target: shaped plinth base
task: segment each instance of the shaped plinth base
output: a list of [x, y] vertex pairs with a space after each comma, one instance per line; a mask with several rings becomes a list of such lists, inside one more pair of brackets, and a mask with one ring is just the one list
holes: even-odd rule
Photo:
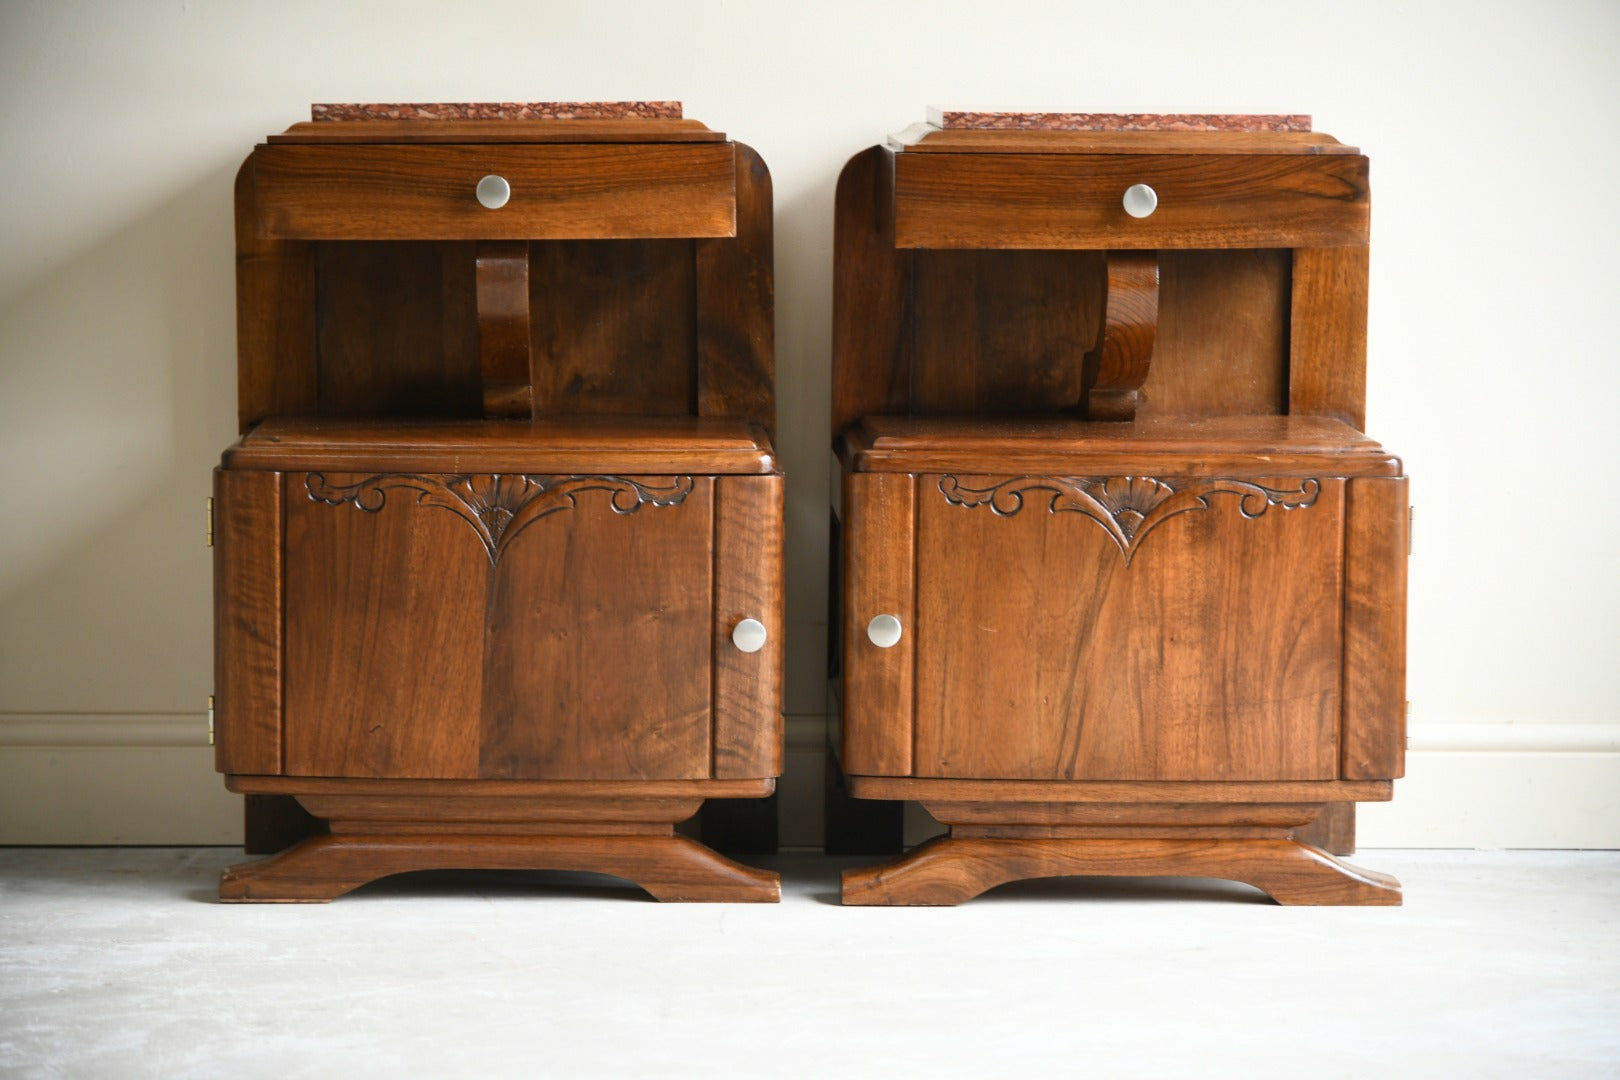
[[673, 823], [695, 814], [702, 799], [671, 798], [627, 800], [468, 798], [423, 799], [299, 794], [299, 802], [330, 823], [331, 835], [313, 837], [269, 858], [230, 867], [221, 876], [219, 898], [227, 902], [326, 902], [382, 877], [420, 870], [559, 870], [603, 873], [627, 879], [661, 901], [777, 902], [781, 895], [779, 874], [743, 866], [672, 830]]
[[928, 842], [895, 862], [844, 872], [841, 898], [846, 905], [950, 906], [969, 900], [995, 886], [1016, 880], [1075, 875], [1126, 876], [1194, 876], [1234, 880], [1256, 886], [1281, 905], [1400, 905], [1400, 885], [1393, 877], [1352, 867], [1319, 849], [1288, 839], [1178, 836], [1118, 838], [1090, 837], [944, 836]]

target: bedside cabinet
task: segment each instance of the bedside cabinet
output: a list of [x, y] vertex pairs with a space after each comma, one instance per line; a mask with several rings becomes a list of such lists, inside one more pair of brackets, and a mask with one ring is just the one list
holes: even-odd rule
[[954, 904], [1010, 879], [1067, 875], [1193, 875], [1245, 880], [1282, 903], [1399, 903], [1394, 879], [1348, 866], [1304, 839], [1330, 806], [1388, 798], [1403, 761], [1407, 484], [1400, 462], [1362, 433], [1369, 180], [1365, 158], [1295, 118], [943, 114], [847, 165], [837, 195], [833, 423], [841, 581], [835, 606], [835, 746], [848, 796], [919, 802], [950, 831], [895, 862], [845, 873], [846, 904]]
[[657, 102], [612, 105], [348, 107], [269, 139], [244, 164], [237, 187], [240, 420], [244, 433], [215, 474], [217, 766], [237, 793], [292, 797], [328, 829], [271, 858], [225, 871], [223, 900], [327, 900], [381, 876], [419, 869], [567, 869], [617, 874], [664, 900], [777, 900], [778, 876], [739, 865], [673, 830], [707, 800], [769, 797], [781, 768], [783, 489], [775, 458], [770, 180], [756, 154]]

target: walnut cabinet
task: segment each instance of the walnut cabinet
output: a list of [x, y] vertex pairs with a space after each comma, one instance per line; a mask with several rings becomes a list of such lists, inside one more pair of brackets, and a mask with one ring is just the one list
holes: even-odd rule
[[434, 868], [556, 868], [616, 873], [663, 899], [775, 900], [777, 876], [737, 864], [673, 829], [709, 799], [765, 799], [781, 769], [783, 481], [774, 456], [770, 179], [753, 151], [678, 115], [635, 117], [603, 106], [601, 119], [485, 119], [471, 106], [446, 119], [392, 120], [390, 110], [298, 125], [255, 150], [237, 180], [241, 440], [226, 452], [215, 477], [217, 763], [232, 791], [292, 798], [324, 828], [273, 858], [227, 870], [220, 891], [227, 900], [326, 900], [387, 873]]
[[857, 155], [838, 188], [834, 374], [835, 524], [841, 569], [833, 611], [836, 781], [828, 821], [853, 828], [850, 800], [917, 800], [950, 831], [895, 862], [845, 874], [846, 903], [953, 904], [1013, 878], [1079, 874], [1182, 874], [1243, 879], [1285, 903], [1398, 903], [1394, 880], [1345, 865], [1317, 845], [1330, 818], [1355, 801], [1388, 799], [1403, 761], [1407, 483], [1400, 461], [1362, 433], [1368, 168], [1357, 151], [1310, 131], [1094, 131], [954, 127], [947, 119]]

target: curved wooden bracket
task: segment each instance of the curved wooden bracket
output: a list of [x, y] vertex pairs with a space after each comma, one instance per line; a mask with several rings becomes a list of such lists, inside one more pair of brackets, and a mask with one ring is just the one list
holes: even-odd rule
[[1140, 389], [1148, 374], [1156, 335], [1159, 301], [1159, 270], [1156, 252], [1114, 251], [1107, 254], [1107, 276], [1103, 318], [1096, 345], [1085, 357], [1083, 378], [1084, 412], [1092, 420], [1133, 420], [1141, 399]]
[[484, 241], [476, 246], [476, 295], [483, 404], [486, 418], [528, 419], [532, 416], [534, 401], [530, 354], [529, 258], [527, 241]]

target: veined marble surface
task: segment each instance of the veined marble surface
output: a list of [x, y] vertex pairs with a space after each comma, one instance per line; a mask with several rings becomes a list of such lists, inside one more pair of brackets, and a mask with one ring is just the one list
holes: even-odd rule
[[928, 112], [929, 123], [947, 130], [1020, 130], [1225, 132], [1311, 132], [1312, 123], [1310, 115], [1294, 114], [1247, 115], [1243, 114], [1126, 114], [1070, 112], [1012, 112], [964, 110], [933, 107]]
[[312, 121], [393, 120], [598, 120], [621, 119], [682, 119], [682, 102], [621, 101], [617, 102], [471, 103], [326, 103], [311, 105]]

